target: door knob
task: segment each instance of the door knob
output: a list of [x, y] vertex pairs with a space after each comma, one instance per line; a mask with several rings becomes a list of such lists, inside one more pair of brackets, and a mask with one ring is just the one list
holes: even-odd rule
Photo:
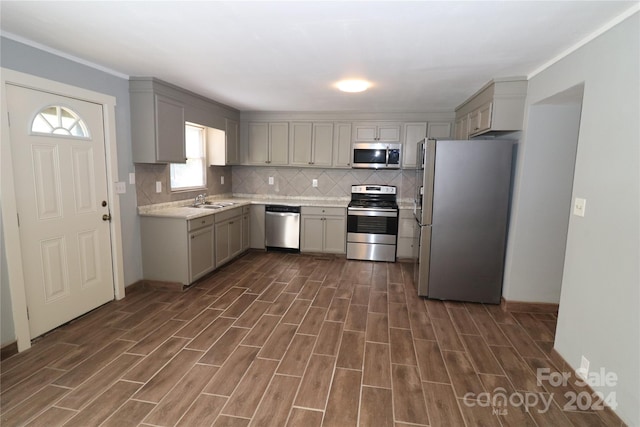
[[109, 214], [105, 214], [102, 216], [102, 220], [105, 221], [110, 221], [111, 219], [111, 215]]

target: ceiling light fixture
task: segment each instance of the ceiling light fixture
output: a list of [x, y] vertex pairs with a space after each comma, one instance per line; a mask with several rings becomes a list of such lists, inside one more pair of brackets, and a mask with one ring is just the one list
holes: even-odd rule
[[343, 80], [335, 84], [340, 91], [354, 93], [366, 91], [372, 84], [364, 80]]

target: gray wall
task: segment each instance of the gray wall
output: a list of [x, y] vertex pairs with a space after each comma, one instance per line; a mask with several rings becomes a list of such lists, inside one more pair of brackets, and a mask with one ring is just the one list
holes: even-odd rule
[[545, 100], [529, 109], [526, 137], [520, 145], [519, 184], [515, 192], [504, 279], [503, 296], [507, 301], [519, 301], [559, 303], [567, 233], [570, 211], [575, 159], [580, 121], [582, 91], [558, 104]]
[[6, 261], [3, 230], [1, 225], [2, 223], [2, 214], [0, 208], [0, 346], [15, 341], [15, 334], [12, 314], [11, 297], [8, 280], [7, 264]]
[[[638, 122], [640, 115], [640, 14], [636, 13], [629, 18], [532, 78], [529, 83], [527, 105], [530, 112], [537, 103], [577, 85], [584, 84], [584, 93], [573, 184], [572, 200], [576, 197], [587, 198], [585, 217], [569, 216], [555, 348], [574, 369], [579, 367], [582, 354], [590, 361], [590, 371], [597, 371], [601, 368], [618, 376], [617, 386], [594, 386], [595, 390], [605, 394], [615, 393], [618, 404], [616, 411], [628, 425], [640, 425], [640, 294], [638, 261], [640, 257], [640, 128]], [[533, 184], [544, 176], [546, 157], [537, 151], [550, 149], [530, 143], [526, 129], [521, 154], [522, 167], [516, 191]], [[519, 220], [529, 202], [524, 192], [515, 202], [512, 232], [526, 234], [531, 224]], [[527, 282], [516, 282], [507, 287], [509, 294], [537, 297], [524, 288], [532, 286]], [[523, 267], [533, 270], [537, 267], [537, 258], [531, 257]]]
[[[134, 166], [131, 159], [131, 134], [128, 80], [69, 60], [3, 37], [0, 40], [0, 66], [7, 68], [113, 96], [117, 99], [115, 113], [119, 176], [119, 180], [128, 183], [128, 172], [134, 172]], [[127, 193], [120, 196], [120, 200], [125, 286], [142, 279], [142, 270], [139, 222], [136, 210], [136, 194], [134, 186], [126, 184]], [[3, 324], [11, 315], [11, 311], [2, 309], [1, 320]], [[7, 280], [3, 278], [1, 285], [3, 298], [8, 285]]]

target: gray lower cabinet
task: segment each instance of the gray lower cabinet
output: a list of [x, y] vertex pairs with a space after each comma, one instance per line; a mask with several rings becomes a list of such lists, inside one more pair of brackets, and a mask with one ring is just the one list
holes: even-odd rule
[[330, 253], [342, 254], [346, 252], [346, 210], [344, 208], [301, 207], [301, 252]]
[[265, 205], [259, 204], [252, 204], [250, 212], [250, 238], [249, 247], [255, 249], [265, 249]]
[[214, 229], [212, 225], [208, 225], [200, 228], [189, 233], [189, 284], [210, 272], [215, 268], [214, 259]]
[[189, 220], [177, 218], [141, 217], [142, 254], [143, 262], [143, 275], [145, 280], [151, 280], [178, 283], [188, 285], [235, 258], [250, 247], [251, 206], [244, 206]]
[[251, 219], [251, 206], [244, 206], [242, 209], [242, 251], [245, 251], [249, 249], [251, 245], [251, 225], [250, 227]]
[[214, 214], [190, 220], [175, 218], [141, 217], [142, 254], [144, 279], [178, 283], [188, 285], [214, 269]]
[[242, 232], [243, 228], [242, 224], [243, 208], [239, 207], [215, 215], [215, 268], [220, 267], [234, 258], [243, 251], [243, 239]]
[[417, 246], [418, 245], [416, 229], [417, 224], [413, 215], [413, 209], [400, 209], [399, 214], [399, 225], [397, 245], [397, 258], [415, 258]]

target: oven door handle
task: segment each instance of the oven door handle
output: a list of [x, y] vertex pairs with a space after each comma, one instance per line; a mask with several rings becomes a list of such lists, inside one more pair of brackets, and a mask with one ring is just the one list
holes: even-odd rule
[[390, 217], [397, 217], [399, 213], [395, 210], [374, 210], [366, 208], [348, 208], [347, 214], [355, 216], [367, 216]]
[[386, 149], [386, 159], [385, 166], [388, 167], [389, 165], [389, 146], [387, 146]]

